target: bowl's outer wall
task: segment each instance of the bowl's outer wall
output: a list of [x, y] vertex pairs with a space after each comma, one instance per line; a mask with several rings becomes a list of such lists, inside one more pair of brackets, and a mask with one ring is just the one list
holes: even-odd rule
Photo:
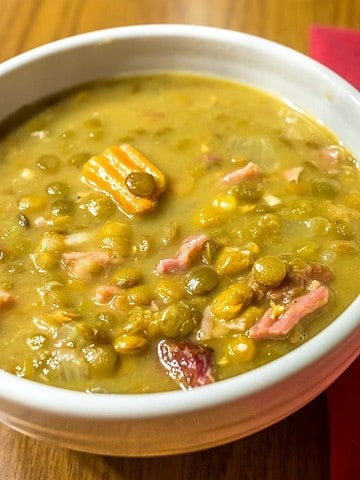
[[[0, 420], [25, 433], [75, 449], [111, 455], [147, 456], [186, 452], [220, 444], [248, 435], [277, 421], [301, 407], [330, 385], [359, 354], [360, 336], [360, 300], [358, 299], [348, 311], [314, 339], [282, 359], [243, 376], [186, 393], [182, 392], [146, 396], [88, 396], [80, 393], [63, 391], [22, 380], [0, 371]], [[327, 70], [302, 55], [270, 42], [243, 34], [204, 27], [163, 26], [155, 26], [122, 28], [88, 34], [58, 42], [27, 53], [0, 65], [0, 116], [4, 118], [26, 105], [77, 84], [106, 77], [145, 72], [177, 70], [222, 76], [254, 85], [292, 102], [329, 126], [360, 159], [360, 143], [358, 139], [358, 127], [360, 123], [360, 96], [354, 89]]]
[[[86, 417], [86, 402], [84, 402], [83, 416], [74, 417], [66, 414], [26, 408], [21, 400], [1, 399], [1, 421], [21, 432], [43, 440], [54, 442], [64, 447], [97, 454], [131, 456], [154, 456], [183, 453], [217, 446], [249, 435], [282, 419], [304, 405], [329, 386], [355, 358], [354, 350], [349, 339], [315, 365], [311, 365], [291, 376], [248, 395], [228, 402], [225, 396], [220, 404], [198, 410], [169, 415], [161, 415], [148, 418], [126, 418], [116, 415], [106, 418]], [[204, 387], [204, 394], [211, 396], [211, 388]], [[172, 401], [171, 396], [165, 395], [160, 401]], [[360, 330], [357, 334], [358, 345], [360, 341]], [[338, 364], [339, 357], [343, 361]], [[76, 400], [82, 401], [80, 397]]]

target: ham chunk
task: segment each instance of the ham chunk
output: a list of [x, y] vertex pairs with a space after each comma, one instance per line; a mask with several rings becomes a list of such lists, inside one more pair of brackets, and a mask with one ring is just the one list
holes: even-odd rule
[[289, 182], [293, 182], [298, 183], [298, 182], [300, 175], [304, 169], [303, 165], [298, 167], [295, 167], [284, 171], [284, 175], [285, 179]]
[[175, 256], [171, 258], [161, 260], [156, 266], [155, 271], [160, 274], [165, 273], [175, 273], [183, 271], [190, 267], [202, 251], [205, 244], [209, 239], [208, 235], [204, 234], [193, 236], [188, 237], [184, 240]]
[[338, 173], [340, 164], [342, 160], [344, 153], [340, 147], [335, 145], [330, 145], [332, 146], [321, 148], [319, 151], [319, 156], [318, 167], [323, 170], [324, 170], [328, 173], [332, 173], [334, 174]]
[[158, 356], [162, 365], [163, 365], [172, 379], [179, 383], [182, 388], [189, 389], [215, 382], [213, 375], [214, 363], [214, 352], [212, 348], [186, 341], [176, 342], [173, 341], [161, 340], [158, 346]]
[[260, 177], [261, 172], [259, 166], [253, 162], [249, 162], [243, 167], [235, 170], [229, 173], [222, 178], [222, 182], [228, 185], [233, 185], [245, 181], [257, 179]]
[[207, 340], [211, 338], [212, 337], [213, 323], [214, 317], [211, 311], [211, 307], [207, 306], [204, 310], [201, 320], [200, 324], [199, 337], [202, 340]]
[[82, 252], [74, 251], [62, 254], [62, 265], [69, 275], [75, 278], [86, 281], [97, 275], [106, 273], [115, 262], [110, 253], [103, 251], [98, 251]]
[[331, 145], [329, 146], [321, 147], [314, 152], [314, 157], [307, 160], [319, 170], [323, 171], [329, 174], [336, 174], [339, 172], [341, 164], [345, 158], [346, 154], [345, 149], [338, 145]]
[[287, 304], [294, 298], [304, 293], [308, 284], [315, 280], [319, 282], [327, 284], [334, 278], [334, 273], [330, 267], [315, 262], [311, 262], [301, 269], [293, 269], [289, 272], [287, 274], [281, 284], [275, 287], [270, 288], [260, 284], [253, 278], [251, 278], [250, 285], [254, 293], [255, 299], [260, 300], [265, 296], [270, 300]]
[[255, 340], [285, 338], [295, 326], [301, 320], [322, 307], [327, 304], [329, 297], [329, 291], [327, 287], [319, 284], [317, 287], [307, 293], [292, 300], [288, 305], [284, 306], [283, 310], [278, 316], [274, 314], [274, 309], [270, 308], [266, 311], [262, 318], [251, 327], [249, 331], [249, 336]]
[[122, 289], [115, 285], [100, 285], [96, 290], [94, 298], [95, 303], [102, 305], [108, 304], [113, 300], [115, 296], [119, 295], [122, 291]]

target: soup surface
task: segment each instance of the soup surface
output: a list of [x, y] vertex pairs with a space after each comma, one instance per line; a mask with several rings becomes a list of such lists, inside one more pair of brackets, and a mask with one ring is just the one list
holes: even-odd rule
[[3, 136], [0, 142], [1, 205], [0, 210], [0, 367], [17, 375], [53, 385], [90, 392], [133, 393], [192, 388], [246, 372], [288, 353], [327, 326], [360, 293], [359, 229], [360, 207], [359, 171], [354, 156], [318, 122], [292, 106], [255, 89], [227, 81], [179, 74], [164, 74], [114, 80], [84, 86], [50, 101]]

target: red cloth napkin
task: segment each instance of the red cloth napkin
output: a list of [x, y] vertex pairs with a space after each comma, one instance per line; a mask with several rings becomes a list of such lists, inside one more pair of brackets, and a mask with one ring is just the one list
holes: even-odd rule
[[[358, 358], [335, 383], [328, 388], [327, 393], [330, 426], [331, 480], [360, 480], [360, 358]], [[360, 89], [360, 31], [316, 25], [310, 28], [310, 55], [316, 60], [330, 68], [344, 78], [356, 88]]]
[[310, 28], [310, 55], [316, 60], [330, 68], [344, 78], [354, 86], [360, 89], [360, 31], [324, 26], [318, 26], [316, 25]]
[[331, 480], [356, 480], [360, 479], [360, 390], [359, 382], [360, 376], [360, 358], [358, 358], [345, 372], [340, 378], [327, 389], [327, 397], [329, 413], [330, 431], [331, 476]]

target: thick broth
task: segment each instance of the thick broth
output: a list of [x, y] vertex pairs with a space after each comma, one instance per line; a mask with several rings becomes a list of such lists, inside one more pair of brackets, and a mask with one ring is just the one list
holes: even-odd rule
[[[360, 204], [359, 174], [354, 157], [319, 123], [280, 100], [252, 88], [217, 79], [171, 74], [122, 79], [84, 86], [55, 100], [4, 136], [0, 144], [1, 205], [0, 212], [0, 297], [0, 367], [17, 375], [66, 388], [100, 392], [150, 392], [195, 386], [236, 375], [257, 367], [289, 352], [328, 325], [360, 293], [359, 230]], [[166, 176], [167, 190], [159, 196], [156, 210], [142, 215], [127, 215], [109, 196], [83, 181], [83, 164], [110, 146], [130, 144], [145, 155]], [[266, 311], [271, 311], [271, 323], [281, 320], [295, 300], [300, 303], [322, 288], [326, 298], [300, 318], [286, 333], [256, 332]], [[180, 259], [178, 253], [190, 235], [203, 242], [189, 255], [188, 262], [177, 269], [158, 267], [161, 259]], [[81, 252], [105, 253], [105, 259], [80, 257]], [[199, 373], [201, 361], [207, 370], [203, 378]]]

